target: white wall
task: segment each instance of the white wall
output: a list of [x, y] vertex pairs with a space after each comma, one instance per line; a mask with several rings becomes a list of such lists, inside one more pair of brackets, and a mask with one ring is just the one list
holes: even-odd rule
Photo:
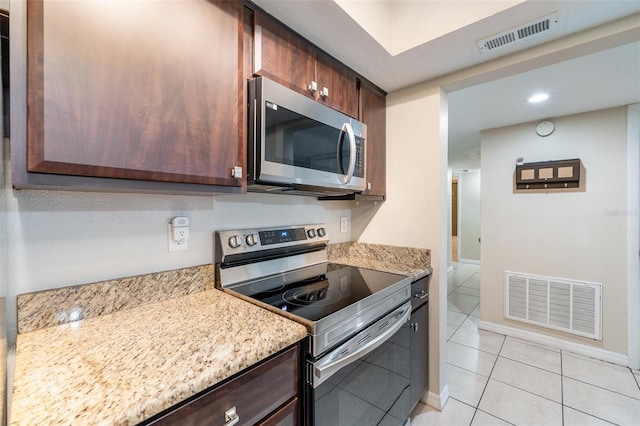
[[628, 332], [629, 336], [629, 367], [640, 370], [640, 308], [640, 287], [637, 283], [640, 283], [640, 247], [640, 104], [635, 104], [628, 107], [628, 136], [627, 181], [629, 185], [627, 203], [627, 233], [629, 237], [627, 243], [628, 298], [627, 305], [629, 312], [628, 322], [629, 326]]
[[[350, 0], [334, 0], [344, 10], [380, 44], [391, 54], [395, 55], [491, 16], [518, 4], [524, 0], [480, 1], [463, 1], [459, 0], [455, 2], [439, 1], [368, 1], [365, 6], [362, 2]], [[406, 32], [405, 28], [412, 28]]]
[[[551, 136], [542, 139], [535, 134], [535, 123], [526, 123], [482, 132], [482, 177], [481, 214], [482, 226], [481, 317], [483, 321], [519, 328], [623, 354], [627, 353], [627, 279], [626, 268], [627, 216], [615, 212], [626, 211], [627, 183], [627, 163], [626, 106], [553, 119], [557, 128]], [[504, 271], [511, 271], [603, 283], [603, 337], [602, 342], [504, 320]], [[580, 158], [586, 170], [586, 192], [513, 194], [515, 159], [522, 156], [526, 162]]]
[[461, 172], [458, 181], [458, 201], [459, 205], [458, 214], [459, 222], [458, 235], [459, 261], [480, 261], [481, 257], [481, 245], [479, 239], [481, 236], [481, 213], [480, 208], [481, 200], [481, 175], [480, 171]]
[[448, 201], [447, 158], [447, 95], [436, 85], [418, 85], [387, 95], [386, 167], [387, 181], [386, 185], [387, 199], [383, 204], [375, 206], [362, 206], [354, 210], [353, 238], [363, 242], [431, 249], [431, 263], [434, 271], [431, 277], [429, 304], [429, 404], [439, 409], [446, 401], [446, 345], [446, 294]]

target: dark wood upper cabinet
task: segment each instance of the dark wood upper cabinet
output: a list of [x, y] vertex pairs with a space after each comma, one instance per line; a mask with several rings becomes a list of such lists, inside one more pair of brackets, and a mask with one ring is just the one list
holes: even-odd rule
[[315, 52], [311, 44], [286, 28], [281, 24], [260, 12], [256, 11], [254, 15], [254, 74], [267, 77], [293, 90], [310, 96], [309, 86], [315, 78]]
[[246, 180], [232, 178], [232, 168], [245, 163], [245, 127], [243, 63], [243, 2], [229, 1], [77, 2], [30, 0], [27, 5], [27, 168], [29, 172], [164, 182], [244, 187]]
[[[320, 102], [355, 118], [358, 116], [358, 105], [357, 78], [355, 73], [351, 70], [331, 57], [322, 52], [318, 51], [316, 54], [316, 76], [318, 87], [316, 99]], [[327, 96], [322, 96], [322, 89], [327, 88]]]
[[360, 110], [359, 119], [367, 125], [367, 144], [366, 151], [367, 163], [366, 165], [367, 187], [363, 194], [371, 196], [380, 196], [384, 197], [386, 193], [386, 94], [366, 81], [362, 81], [360, 88]]
[[[261, 12], [255, 11], [254, 16], [254, 56], [253, 60], [254, 74], [267, 77], [291, 89], [353, 117], [357, 117], [358, 103], [357, 80], [355, 72], [318, 49], [306, 40], [280, 23]], [[315, 90], [311, 87], [313, 83], [317, 84]], [[322, 92], [325, 87], [327, 92]]]

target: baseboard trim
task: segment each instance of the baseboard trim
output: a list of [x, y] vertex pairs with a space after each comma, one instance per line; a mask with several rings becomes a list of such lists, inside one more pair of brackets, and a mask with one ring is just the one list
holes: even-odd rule
[[442, 411], [449, 397], [449, 393], [448, 384], [444, 386], [444, 387], [440, 395], [430, 391], [430, 390], [425, 393], [422, 398], [422, 402], [437, 410]]
[[470, 264], [481, 265], [481, 261], [479, 260], [462, 258], [458, 258], [458, 263], [466, 263]]
[[485, 321], [479, 321], [478, 328], [484, 330], [498, 333], [528, 341], [541, 344], [558, 349], [570, 351], [574, 353], [629, 367], [629, 360], [627, 355], [582, 344], [563, 340], [559, 338], [548, 336], [534, 332]]

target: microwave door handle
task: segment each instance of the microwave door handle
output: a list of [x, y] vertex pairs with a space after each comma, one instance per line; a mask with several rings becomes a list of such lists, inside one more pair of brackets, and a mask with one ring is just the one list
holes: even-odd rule
[[344, 123], [341, 130], [338, 142], [338, 154], [337, 152], [339, 170], [342, 171], [341, 143], [342, 135], [346, 132], [349, 138], [349, 166], [346, 175], [342, 178], [344, 184], [348, 184], [350, 182], [355, 170], [356, 158], [356, 141], [354, 133], [352, 127], [350, 123]]
[[344, 169], [342, 159], [342, 150], [343, 140], [345, 132], [345, 125], [343, 125], [339, 133], [337, 143], [336, 154], [338, 173], [343, 174], [344, 174]]
[[[325, 381], [343, 367], [366, 355], [381, 346], [403, 326], [409, 319], [411, 315], [411, 304], [405, 304], [392, 313], [386, 318], [400, 314], [401, 316], [395, 319], [389, 328], [352, 353], [347, 354], [343, 356], [333, 357], [329, 354], [326, 355], [327, 361], [319, 363], [313, 366], [313, 387], [315, 388]], [[345, 346], [348, 346], [349, 342], [335, 349], [333, 353], [339, 353], [343, 352]], [[371, 326], [374, 327], [385, 320], [382, 320]], [[359, 335], [353, 338], [359, 338]]]

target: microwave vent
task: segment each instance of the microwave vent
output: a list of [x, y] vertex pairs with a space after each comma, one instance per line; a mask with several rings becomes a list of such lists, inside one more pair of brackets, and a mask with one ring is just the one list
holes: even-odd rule
[[530, 39], [541, 35], [553, 29], [558, 21], [557, 15], [550, 15], [545, 17], [526, 23], [503, 32], [478, 41], [476, 41], [481, 53], [485, 53], [516, 44], [521, 40]]

